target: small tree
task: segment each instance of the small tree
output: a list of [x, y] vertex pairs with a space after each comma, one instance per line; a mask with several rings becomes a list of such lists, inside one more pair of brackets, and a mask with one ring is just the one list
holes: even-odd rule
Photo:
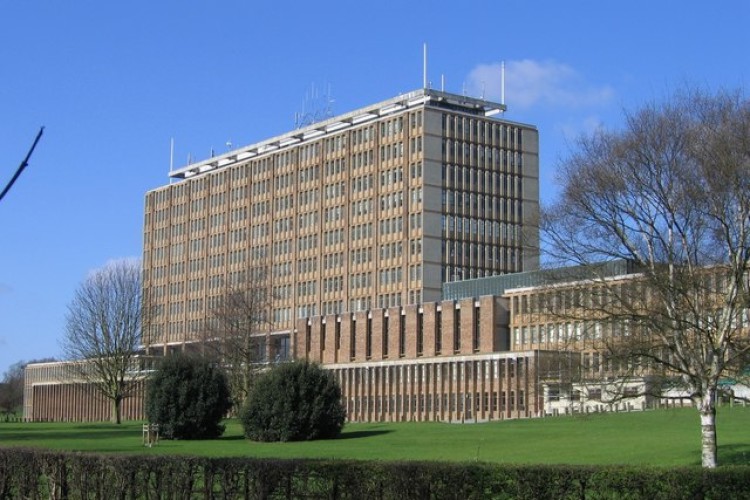
[[294, 441], [336, 438], [340, 433], [345, 421], [345, 410], [341, 403], [341, 390], [331, 373], [324, 370], [318, 365], [306, 362], [296, 361], [275, 366], [258, 379], [251, 393], [242, 408], [241, 417], [246, 437], [258, 441]]
[[250, 278], [235, 285], [226, 285], [223, 295], [219, 299], [215, 307], [210, 310], [210, 315], [204, 326], [203, 337], [206, 354], [213, 356], [224, 368], [227, 375], [234, 404], [239, 408], [251, 390], [259, 368], [259, 364], [266, 361], [267, 331], [272, 298], [268, 290], [268, 284], [265, 271], [261, 269], [250, 273]]
[[219, 367], [205, 359], [177, 354], [166, 357], [162, 362], [160, 368], [150, 379], [147, 388], [146, 411], [149, 422], [159, 424], [161, 435], [168, 439], [201, 439], [214, 438], [223, 434], [225, 426], [220, 423], [232, 406], [226, 377]]
[[62, 349], [66, 358], [74, 362], [67, 365], [69, 371], [68, 376], [77, 378], [95, 387], [101, 395], [112, 402], [112, 422], [121, 423], [121, 401], [130, 394], [131, 384], [128, 375], [132, 368], [132, 363], [139, 349], [142, 324], [148, 320], [148, 311], [142, 310], [141, 267], [135, 261], [123, 260], [115, 262], [95, 271], [80, 285], [68, 307], [66, 330], [62, 343]]

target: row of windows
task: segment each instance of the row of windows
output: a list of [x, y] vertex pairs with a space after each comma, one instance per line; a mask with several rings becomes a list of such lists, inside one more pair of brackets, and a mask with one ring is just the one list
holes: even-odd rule
[[384, 244], [380, 246], [380, 259], [383, 260], [397, 258], [401, 258], [403, 245], [401, 241], [396, 241], [398, 242], [393, 242]]
[[330, 253], [323, 256], [323, 265], [325, 270], [341, 270], [343, 265], [343, 252], [338, 252], [336, 253]]
[[[297, 272], [301, 274], [305, 274], [317, 271], [318, 263], [318, 257], [308, 257], [310, 258], [297, 259]], [[287, 274], [291, 273], [291, 263], [286, 263], [289, 267], [289, 271]]]
[[380, 235], [385, 236], [393, 234], [398, 234], [403, 232], [403, 217], [393, 217], [395, 218], [384, 219], [380, 221]]
[[372, 249], [373, 248], [369, 247], [354, 249], [350, 251], [350, 265], [353, 266], [370, 263], [372, 260]]
[[322, 289], [323, 293], [333, 293], [340, 292], [343, 288], [343, 276], [336, 276], [322, 279]]
[[445, 136], [466, 141], [470, 141], [482, 143], [489, 143], [498, 147], [510, 147], [516, 149], [522, 149], [522, 130], [518, 127], [501, 123], [491, 120], [485, 120], [456, 115], [443, 114], [442, 119], [442, 126]]
[[502, 222], [496, 220], [480, 219], [447, 215], [441, 216], [443, 233], [450, 235], [465, 235], [463, 237], [474, 236], [499, 239], [508, 245], [520, 241], [521, 235], [521, 225], [517, 224]]
[[324, 246], [331, 246], [340, 244], [345, 241], [345, 233], [343, 228], [340, 228], [328, 231], [324, 231], [322, 240]]
[[297, 283], [297, 297], [317, 296], [317, 281], [314, 280], [310, 281], [302, 281]]
[[401, 267], [394, 267], [392, 268], [381, 269], [379, 272], [379, 282], [381, 285], [385, 285], [400, 284], [403, 280], [402, 278], [403, 272]]
[[356, 273], [349, 276], [349, 286], [350, 290], [354, 290], [362, 288], [370, 288], [372, 285], [372, 273]]
[[404, 157], [404, 151], [403, 142], [396, 142], [398, 143], [391, 144], [381, 145], [380, 150], [380, 161], [386, 161], [397, 160]]
[[347, 163], [346, 158], [338, 158], [326, 162], [324, 168], [324, 174], [326, 178], [333, 176], [338, 175], [346, 171], [347, 167]]
[[442, 143], [442, 155], [443, 159], [446, 163], [477, 167], [494, 171], [518, 173], [523, 172], [524, 154], [514, 151], [510, 151], [494, 147], [478, 145], [447, 139]]
[[497, 196], [514, 197], [519, 196], [521, 192], [523, 179], [520, 175], [500, 172], [495, 172], [459, 165], [449, 164], [442, 167], [442, 179], [444, 187], [450, 189], [454, 189], [466, 191], [474, 193], [493, 194]]
[[346, 195], [346, 186], [345, 182], [341, 181], [333, 184], [328, 184], [324, 186], [324, 196], [326, 200], [330, 200], [332, 198], [340, 197]]
[[441, 278], [443, 282], [450, 282], [466, 280], [487, 277], [521, 271], [520, 263], [508, 259], [502, 266], [492, 267], [473, 267], [468, 265], [444, 266], [441, 271]]
[[383, 395], [377, 396], [352, 396], [347, 399], [347, 411], [356, 417], [360, 413], [369, 411], [378, 414], [382, 412], [389, 412], [400, 415], [404, 412], [424, 412], [445, 411], [461, 413], [466, 420], [474, 417], [472, 412], [489, 411], [487, 412], [525, 411], [524, 390], [519, 390], [517, 400], [515, 391], [500, 391], [499, 397], [497, 392], [474, 393], [474, 397], [472, 402], [472, 394], [460, 392], [449, 394], [400, 394], [392, 396]]

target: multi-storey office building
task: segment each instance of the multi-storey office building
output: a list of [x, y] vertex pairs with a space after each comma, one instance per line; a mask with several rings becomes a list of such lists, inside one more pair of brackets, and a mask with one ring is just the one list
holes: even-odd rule
[[156, 313], [143, 337], [149, 352], [174, 348], [198, 339], [204, 323], [226, 288], [263, 275], [274, 298], [270, 314], [266, 357], [287, 357], [296, 318], [391, 307], [441, 300], [443, 282], [529, 270], [538, 267], [538, 237], [527, 222], [538, 212], [538, 133], [534, 127], [498, 119], [504, 105], [425, 88], [170, 172], [173, 182], [146, 194], [144, 241], [144, 293]]
[[[471, 299], [464, 304], [441, 302], [443, 283], [528, 270], [538, 268], [538, 236], [528, 223], [538, 212], [538, 134], [535, 127], [503, 120], [501, 104], [424, 88], [170, 172], [171, 183], [146, 194], [144, 227], [143, 282], [149, 315], [143, 339], [145, 353], [158, 355], [199, 343], [205, 324], [229, 287], [262, 278], [274, 299], [264, 328], [260, 357], [271, 360], [293, 357], [319, 360], [341, 378], [350, 419], [474, 419], [514, 417], [539, 414], [539, 406], [529, 371], [539, 354], [509, 354], [507, 319], [501, 298], [487, 299], [479, 309]], [[59, 412], [60, 401], [75, 396], [76, 401], [89, 391], [73, 382], [49, 378], [57, 367], [31, 365], [27, 371], [27, 419], [84, 419], [108, 415], [107, 404], [82, 402], [73, 406], [87, 412]], [[435, 335], [415, 333], [443, 325], [457, 334], [443, 346], [435, 346]], [[358, 333], [362, 328], [383, 329], [398, 329], [387, 341]], [[374, 394], [363, 391], [377, 383], [400, 389]], [[324, 320], [328, 318], [331, 336], [315, 339]], [[334, 322], [349, 333], [334, 337]], [[134, 412], [142, 412], [139, 397], [134, 397]], [[367, 363], [379, 364], [376, 370], [363, 370]], [[413, 393], [413, 387], [433, 387]]]

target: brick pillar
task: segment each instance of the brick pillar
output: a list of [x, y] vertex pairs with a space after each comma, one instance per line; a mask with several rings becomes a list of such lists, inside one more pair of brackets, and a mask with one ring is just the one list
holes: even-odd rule
[[499, 350], [500, 346], [498, 345], [499, 335], [496, 335], [495, 326], [498, 322], [496, 317], [497, 313], [497, 303], [494, 296], [484, 296], [479, 299], [480, 305], [479, 334], [479, 351], [482, 353], [490, 353]]
[[460, 300], [461, 310], [460, 332], [461, 340], [461, 354], [469, 354], [473, 353], [473, 334], [475, 318], [474, 298]]
[[399, 359], [399, 340], [401, 324], [403, 320], [400, 307], [393, 307], [388, 309], [389, 318], [388, 345], [388, 349], [389, 359]]
[[352, 329], [353, 327], [351, 314], [348, 313], [341, 316], [340, 329], [340, 349], [338, 361], [339, 363], [343, 363], [351, 361], [351, 341]]
[[406, 324], [405, 329], [406, 346], [405, 347], [405, 357], [408, 359], [415, 359], [417, 356], [417, 318], [418, 310], [416, 305], [408, 305], [404, 307]]
[[423, 315], [422, 319], [423, 329], [423, 356], [428, 357], [434, 357], [436, 354], [435, 346], [437, 329], [436, 323], [437, 315], [437, 303], [433, 302], [423, 304]]
[[310, 335], [310, 343], [308, 357], [309, 361], [322, 362], [322, 356], [323, 346], [321, 336], [322, 317], [318, 316], [309, 319], [310, 324], [305, 327], [309, 329]]
[[323, 351], [323, 364], [332, 364], [337, 362], [338, 356], [336, 345], [337, 315], [327, 315], [325, 318], [325, 325], [321, 324], [321, 330], [325, 327], [325, 335]]
[[456, 328], [456, 312], [455, 303], [452, 301], [443, 301], [441, 304], [442, 314], [442, 349], [441, 351], [443, 355], [450, 355], [454, 353], [455, 340], [454, 335]]
[[371, 360], [383, 360], [383, 341], [384, 337], [383, 333], [384, 325], [384, 315], [385, 311], [382, 309], [375, 309], [371, 311], [372, 324], [371, 339]]
[[366, 361], [366, 355], [367, 332], [368, 314], [366, 311], [359, 311], [354, 314], [356, 323], [355, 325], [356, 329], [355, 334], [355, 361]]

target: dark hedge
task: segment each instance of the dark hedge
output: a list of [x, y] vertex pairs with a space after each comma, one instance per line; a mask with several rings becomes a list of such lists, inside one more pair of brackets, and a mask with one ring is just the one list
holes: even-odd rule
[[412, 462], [373, 462], [338, 460], [291, 460], [240, 458], [206, 458], [175, 456], [120, 455], [97, 455], [14, 448], [0, 448], [0, 498], [61, 499], [291, 499], [478, 499], [708, 499], [725, 500], [750, 498], [750, 466], [731, 466], [710, 470], [693, 467], [676, 468], [589, 466], [547, 466], [470, 463]]

